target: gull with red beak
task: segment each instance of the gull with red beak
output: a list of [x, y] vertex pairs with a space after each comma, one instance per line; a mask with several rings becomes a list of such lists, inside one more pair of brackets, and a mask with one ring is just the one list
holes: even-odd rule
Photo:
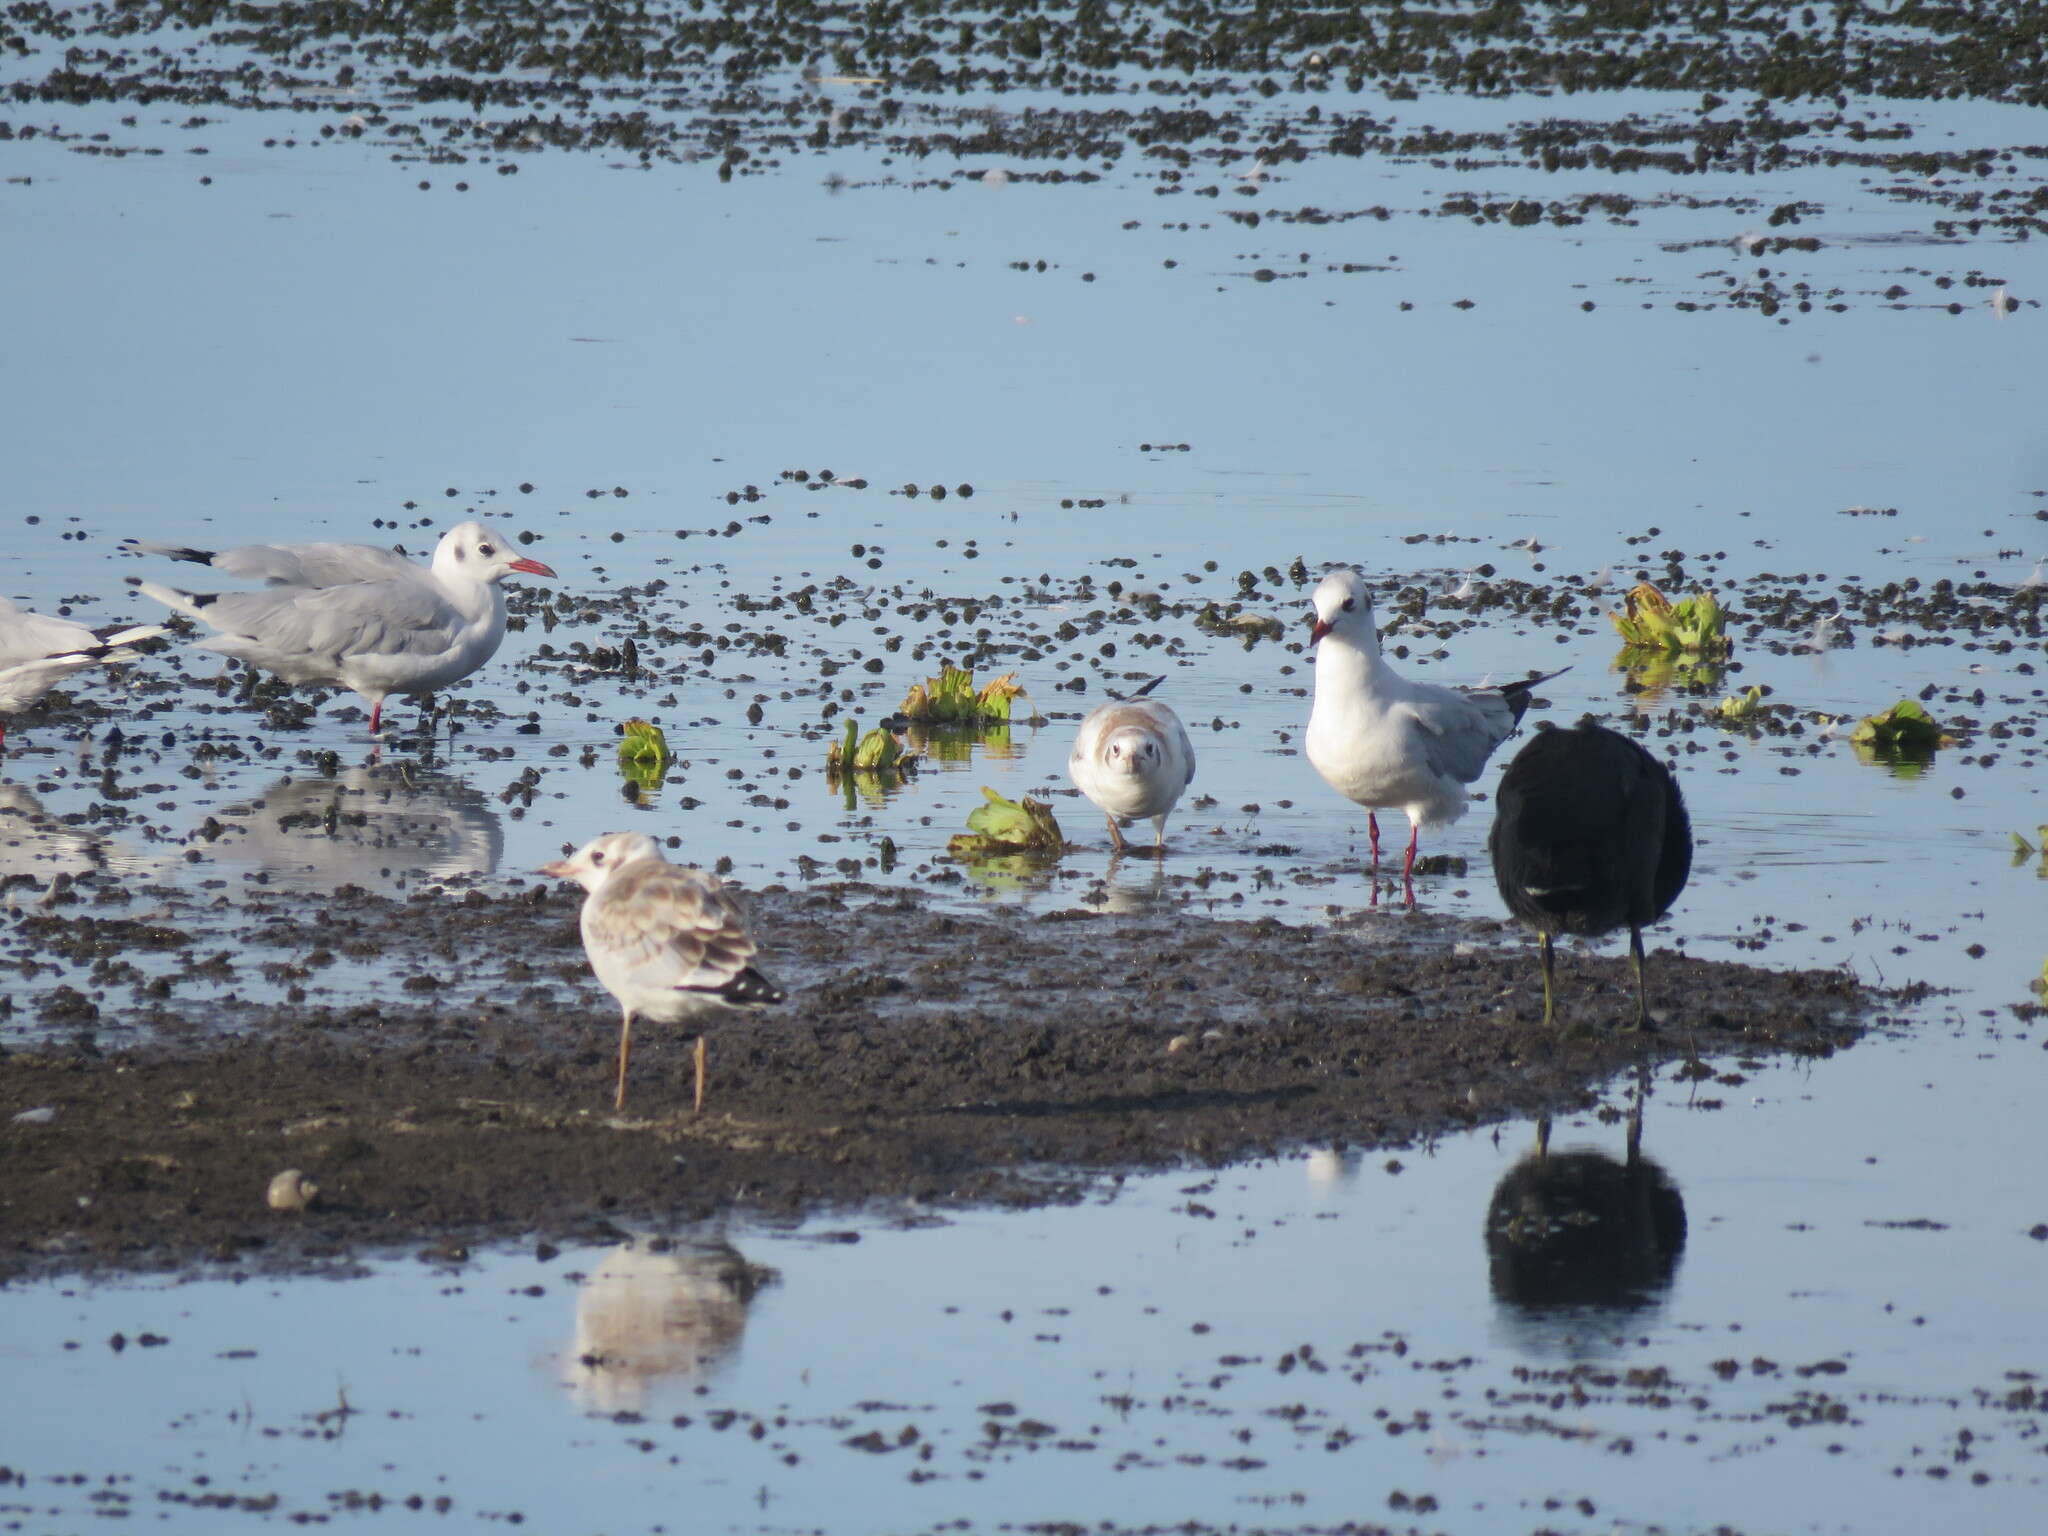
[[395, 553], [363, 545], [250, 546], [219, 552], [157, 546], [136, 547], [271, 584], [261, 591], [193, 593], [130, 577], [136, 589], [220, 632], [201, 645], [273, 672], [288, 682], [345, 686], [371, 706], [370, 733], [380, 731], [383, 703], [390, 694], [425, 694], [452, 684], [480, 668], [496, 653], [506, 631], [506, 599], [499, 582], [511, 572], [554, 578], [551, 567], [519, 554], [511, 542], [481, 522], [469, 521], [442, 535], [429, 567], [420, 566]]
[[[669, 864], [652, 838], [639, 832], [617, 832], [595, 838], [569, 857], [543, 866], [539, 873], [577, 882], [588, 892], [579, 915], [584, 948], [596, 977], [621, 1005], [622, 1015], [615, 1108], [624, 1108], [633, 1021], [636, 1016], [664, 1023], [693, 1022], [757, 1009], [784, 1001], [786, 995], [751, 964], [757, 949], [736, 901], [716, 877], [698, 868]], [[706, 1039], [700, 1032], [695, 1045], [695, 1108], [701, 1112], [706, 1082]]]
[[1367, 808], [1374, 869], [1380, 857], [1376, 810], [1402, 808], [1412, 823], [1403, 870], [1404, 885], [1412, 876], [1420, 827], [1454, 822], [1467, 808], [1466, 786], [1478, 777], [1493, 751], [1512, 733], [1530, 705], [1532, 688], [1558, 673], [1545, 674], [1497, 687], [1455, 688], [1410, 681], [1393, 672], [1382, 656], [1370, 592], [1357, 570], [1335, 570], [1314, 591], [1311, 644], [1316, 650], [1314, 699], [1304, 747], [1310, 763], [1338, 793]]

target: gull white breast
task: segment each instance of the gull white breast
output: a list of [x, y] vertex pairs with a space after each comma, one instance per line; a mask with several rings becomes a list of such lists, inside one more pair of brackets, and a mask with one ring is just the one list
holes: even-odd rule
[[1153, 678], [1127, 698], [1105, 702], [1085, 716], [1067, 764], [1071, 779], [1084, 795], [1105, 814], [1114, 850], [1120, 854], [1126, 847], [1122, 829], [1141, 819], [1151, 818], [1155, 829], [1155, 853], [1162, 852], [1165, 820], [1194, 776], [1194, 751], [1187, 733], [1170, 705], [1147, 696], [1163, 679]]
[[1511, 734], [1529, 706], [1532, 688], [1558, 673], [1543, 674], [1497, 687], [1455, 688], [1411, 681], [1395, 673], [1382, 656], [1369, 589], [1357, 570], [1337, 570], [1325, 577], [1314, 592], [1311, 643], [1316, 649], [1314, 701], [1305, 739], [1306, 755], [1319, 774], [1343, 796], [1368, 809], [1374, 867], [1380, 853], [1376, 809], [1402, 809], [1411, 821], [1411, 835], [1402, 874], [1412, 876], [1420, 827], [1455, 821], [1467, 808], [1466, 785], [1477, 779], [1494, 750]]
[[[638, 832], [619, 832], [597, 837], [568, 858], [543, 866], [541, 873], [577, 882], [588, 892], [579, 918], [584, 946], [595, 976], [621, 1005], [622, 1015], [615, 1107], [624, 1107], [632, 1027], [635, 1017], [668, 1023], [698, 1023], [783, 1002], [785, 995], [752, 964], [757, 949], [737, 902], [716, 877], [698, 868], [669, 864], [652, 838]], [[695, 1108], [702, 1109], [706, 1075], [706, 1040], [700, 1032], [695, 1049]]]

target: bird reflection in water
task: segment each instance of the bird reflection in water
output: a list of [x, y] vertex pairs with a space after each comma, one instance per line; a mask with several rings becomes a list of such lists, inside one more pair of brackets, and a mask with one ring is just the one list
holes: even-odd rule
[[1492, 1293], [1503, 1317], [1524, 1345], [1561, 1349], [1575, 1356], [1601, 1354], [1612, 1330], [1625, 1325], [1631, 1316], [1661, 1306], [1673, 1281], [1688, 1232], [1684, 1203], [1675, 1182], [1641, 1150], [1644, 1085], [1639, 1078], [1628, 1122], [1625, 1162], [1591, 1147], [1552, 1152], [1548, 1116], [1537, 1121], [1537, 1145], [1504, 1175], [1494, 1190], [1484, 1226]]
[[255, 802], [228, 807], [209, 817], [197, 835], [212, 859], [251, 861], [287, 882], [326, 890], [343, 883], [385, 889], [404, 877], [443, 879], [462, 874], [494, 874], [503, 856], [502, 821], [483, 793], [454, 775], [399, 763], [358, 765], [329, 776], [288, 777], [275, 783]]
[[1136, 914], [1157, 911], [1173, 904], [1163, 866], [1147, 852], [1143, 856], [1128, 860], [1112, 850], [1102, 878], [1085, 892], [1081, 900], [1098, 911], [1108, 914]]
[[583, 1282], [577, 1296], [574, 1344], [562, 1357], [563, 1378], [579, 1408], [590, 1413], [641, 1412], [655, 1387], [665, 1379], [687, 1384], [723, 1362], [738, 1347], [753, 1297], [777, 1278], [773, 1270], [751, 1264], [724, 1240], [676, 1241], [641, 1234], [611, 1251]]
[[115, 839], [68, 823], [46, 810], [35, 795], [18, 785], [0, 782], [0, 880], [24, 875], [45, 886], [60, 874], [74, 878], [98, 871], [127, 878], [163, 878], [174, 866], [173, 861], [132, 850]]

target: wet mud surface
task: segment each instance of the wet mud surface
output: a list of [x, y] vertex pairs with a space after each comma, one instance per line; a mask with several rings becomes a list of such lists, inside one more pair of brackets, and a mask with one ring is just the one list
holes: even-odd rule
[[[55, 953], [138, 945], [181, 932], [192, 950], [287, 974], [364, 945], [377, 947], [396, 982], [375, 1004], [159, 1003], [129, 1021], [112, 1013], [40, 1020], [53, 1037], [0, 1057], [3, 1262], [9, 1271], [218, 1263], [276, 1270], [343, 1264], [368, 1245], [602, 1238], [613, 1221], [683, 1222], [733, 1210], [772, 1215], [1075, 1199], [1093, 1176], [1330, 1144], [1366, 1152], [1546, 1109], [1586, 1109], [1604, 1079], [1629, 1064], [1778, 1049], [1824, 1055], [1851, 1041], [1880, 1000], [1839, 971], [1774, 971], [1653, 954], [1654, 1035], [1616, 1034], [1633, 1005], [1625, 960], [1566, 952], [1560, 966], [1563, 1008], [1590, 1033], [1571, 1038], [1543, 1028], [1533, 954], [1504, 928], [1393, 909], [1335, 928], [1054, 912], [1006, 923], [951, 915], [905, 893], [860, 886], [758, 892], [751, 904], [788, 1007], [713, 1032], [706, 1112], [689, 1112], [689, 1036], [642, 1028], [627, 1114], [609, 1109], [617, 1014], [588, 978], [567, 890], [393, 899], [345, 889], [323, 903], [290, 894], [210, 911], [167, 895], [154, 922], [93, 916], [89, 874], [59, 885], [57, 904], [25, 919], [20, 934]], [[265, 1191], [288, 1168], [320, 1186], [309, 1210], [273, 1212]], [[113, 1046], [132, 1023], [147, 1039]]]
[[[2001, 12], [1952, 8], [1654, 5], [1611, 17], [1511, 4], [1463, 13], [1381, 4], [1297, 15], [1189, 3], [991, 15], [977, 4], [882, 7], [825, 2], [774, 8], [768, 27], [739, 12], [602, 3], [575, 13], [529, 4], [472, 16], [369, 11], [340, 23], [324, 8], [20, 6], [0, 20], [0, 55], [11, 62], [0, 140], [42, 138], [88, 156], [186, 156], [199, 182], [255, 123], [265, 152], [376, 149], [428, 194], [486, 192], [545, 154], [589, 154], [622, 171], [685, 167], [708, 178], [816, 174], [834, 194], [888, 185], [941, 194], [984, 182], [1057, 185], [1128, 181], [1158, 198], [1158, 229], [1202, 251], [1211, 228], [1244, 242], [1222, 274], [1227, 282], [1349, 284], [1407, 270], [1399, 255], [1301, 251], [1310, 227], [1451, 224], [1512, 231], [1642, 230], [1656, 234], [1667, 268], [1654, 291], [1627, 275], [1580, 304], [1743, 310], [1783, 325], [1856, 307], [2012, 310], [2038, 301], [2006, 292], [2004, 272], [1954, 259], [1940, 247], [2027, 240], [2048, 229], [2039, 145], [1929, 130], [1920, 103], [2039, 106], [2044, 93], [2032, 46]], [[1335, 202], [1322, 166], [1355, 181], [1387, 162], [1426, 167], [1446, 182], [1433, 193]], [[1887, 211], [1884, 226], [1843, 225], [1843, 200], [1795, 179], [1813, 171], [1847, 173]], [[1821, 253], [1849, 245], [1918, 257], [1851, 276]], [[1019, 251], [1015, 274], [1095, 281], [1049, 252]], [[1209, 280], [1208, 257], [1165, 263], [1164, 281]], [[1448, 102], [1513, 105], [1478, 124]]]

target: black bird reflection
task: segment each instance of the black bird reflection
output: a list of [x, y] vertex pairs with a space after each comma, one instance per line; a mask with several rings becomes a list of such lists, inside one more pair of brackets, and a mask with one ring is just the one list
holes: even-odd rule
[[642, 1234], [616, 1247], [585, 1277], [577, 1293], [574, 1344], [561, 1356], [562, 1375], [579, 1407], [590, 1413], [640, 1412], [658, 1383], [669, 1377], [687, 1383], [723, 1361], [738, 1347], [754, 1295], [776, 1279], [775, 1271], [750, 1263], [724, 1239], [675, 1240]]
[[1591, 1147], [1551, 1152], [1549, 1117], [1538, 1120], [1536, 1148], [1517, 1162], [1496, 1185], [1487, 1212], [1485, 1232], [1493, 1297], [1505, 1316], [1534, 1342], [1593, 1345], [1603, 1323], [1624, 1324], [1628, 1316], [1660, 1305], [1674, 1278], [1687, 1234], [1685, 1207], [1679, 1190], [1661, 1166], [1641, 1152], [1643, 1092], [1640, 1080], [1628, 1121], [1625, 1162]]

